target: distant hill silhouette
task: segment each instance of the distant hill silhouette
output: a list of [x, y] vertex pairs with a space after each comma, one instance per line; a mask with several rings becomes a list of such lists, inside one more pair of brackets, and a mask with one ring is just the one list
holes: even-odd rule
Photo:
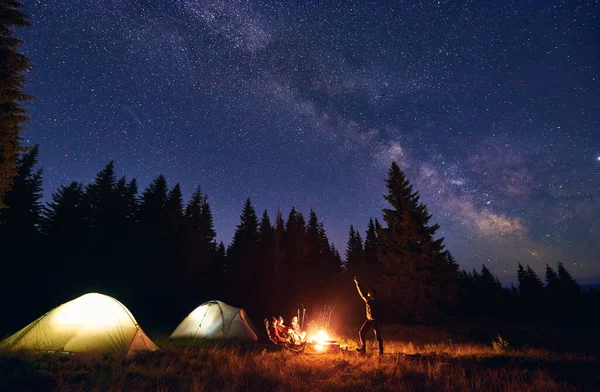
[[600, 283], [596, 283], [598, 284], [584, 284], [580, 285], [581, 289], [585, 291], [600, 291]]

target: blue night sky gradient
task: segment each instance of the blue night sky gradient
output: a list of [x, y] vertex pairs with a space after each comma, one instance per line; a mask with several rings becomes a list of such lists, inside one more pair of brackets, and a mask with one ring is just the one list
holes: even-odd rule
[[75, 180], [89, 183], [108, 161], [114, 159], [118, 174], [138, 179], [141, 191], [161, 172], [172, 186], [179, 181], [187, 199], [197, 184], [209, 195], [219, 239], [229, 243], [245, 199], [250, 197], [259, 214], [267, 207], [272, 218], [278, 206], [286, 217], [292, 205], [306, 214], [314, 208], [338, 248], [344, 249], [350, 223], [364, 231], [370, 217], [381, 217], [386, 171], [394, 159], [406, 172], [441, 227], [439, 232], [463, 268], [471, 269], [484, 263], [505, 282], [514, 281], [517, 263], [529, 264], [541, 274], [546, 263], [554, 266], [561, 260], [581, 283], [600, 282], [600, 175], [598, 1], [442, 1], [344, 2], [200, 0], [149, 1], [133, 0], [24, 0], [25, 12], [30, 15], [32, 26], [19, 32], [25, 41], [22, 49], [35, 65], [28, 78], [27, 90], [38, 98], [28, 105], [31, 119], [24, 134], [29, 144], [40, 143], [46, 200], [62, 184]]

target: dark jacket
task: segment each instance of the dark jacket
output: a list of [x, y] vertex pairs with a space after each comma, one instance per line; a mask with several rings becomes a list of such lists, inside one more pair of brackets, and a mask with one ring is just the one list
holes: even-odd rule
[[380, 306], [379, 302], [376, 298], [365, 296], [358, 282], [356, 282], [356, 286], [359, 294], [365, 302], [366, 306], [366, 316], [368, 320], [380, 320], [381, 314]]
[[278, 344], [281, 343], [285, 343], [287, 340], [281, 336], [278, 330], [279, 329], [270, 325], [266, 328], [268, 329], [269, 337], [272, 341]]

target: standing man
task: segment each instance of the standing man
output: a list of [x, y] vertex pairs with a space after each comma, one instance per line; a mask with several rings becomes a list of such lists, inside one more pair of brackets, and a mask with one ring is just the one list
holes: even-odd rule
[[380, 322], [381, 312], [379, 302], [376, 297], [376, 290], [372, 288], [365, 297], [356, 277], [354, 277], [354, 281], [359, 294], [366, 304], [366, 317], [367, 319], [362, 326], [359, 332], [359, 341], [360, 347], [355, 350], [364, 355], [366, 351], [365, 336], [372, 327], [379, 347], [379, 354], [383, 355], [384, 350], [380, 327]]

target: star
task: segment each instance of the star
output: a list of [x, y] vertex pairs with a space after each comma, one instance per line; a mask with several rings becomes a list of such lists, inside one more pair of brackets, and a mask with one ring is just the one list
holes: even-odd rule
[[[322, 218], [329, 237], [338, 249], [345, 249], [350, 223], [364, 231], [370, 218], [381, 218], [385, 175], [393, 159], [400, 165], [443, 232], [446, 245], [464, 269], [480, 268], [482, 263], [507, 273], [499, 278], [513, 281], [517, 264], [528, 256], [527, 249], [540, 249], [532, 267], [543, 273], [545, 265], [574, 259], [586, 261], [579, 274], [600, 279], [598, 226], [592, 213], [600, 196], [597, 186], [597, 167], [588, 159], [600, 160], [588, 147], [600, 145], [600, 134], [589, 114], [597, 112], [598, 90], [577, 81], [594, 80], [600, 56], [592, 4], [576, 6], [561, 0], [549, 0], [534, 8], [515, 2], [515, 7], [499, 7], [493, 2], [483, 2], [476, 8], [457, 6], [452, 2], [419, 2], [418, 7], [392, 3], [384, 10], [359, 1], [333, 5], [328, 2], [272, 2], [261, 0], [214, 0], [170, 2], [151, 8], [143, 2], [114, 2], [82, 0], [73, 8], [65, 2], [24, 1], [32, 25], [21, 30], [26, 55], [35, 66], [26, 79], [27, 92], [39, 98], [27, 103], [29, 120], [23, 136], [31, 145], [39, 143], [44, 180], [44, 202], [69, 178], [88, 183], [112, 159], [118, 174], [137, 179], [140, 194], [162, 172], [171, 188], [179, 181], [185, 200], [199, 185], [211, 202], [218, 239], [229, 244], [246, 197], [273, 217], [279, 207], [285, 216], [292, 206], [306, 214], [313, 208]], [[548, 26], [563, 20], [573, 21], [551, 30]]]

